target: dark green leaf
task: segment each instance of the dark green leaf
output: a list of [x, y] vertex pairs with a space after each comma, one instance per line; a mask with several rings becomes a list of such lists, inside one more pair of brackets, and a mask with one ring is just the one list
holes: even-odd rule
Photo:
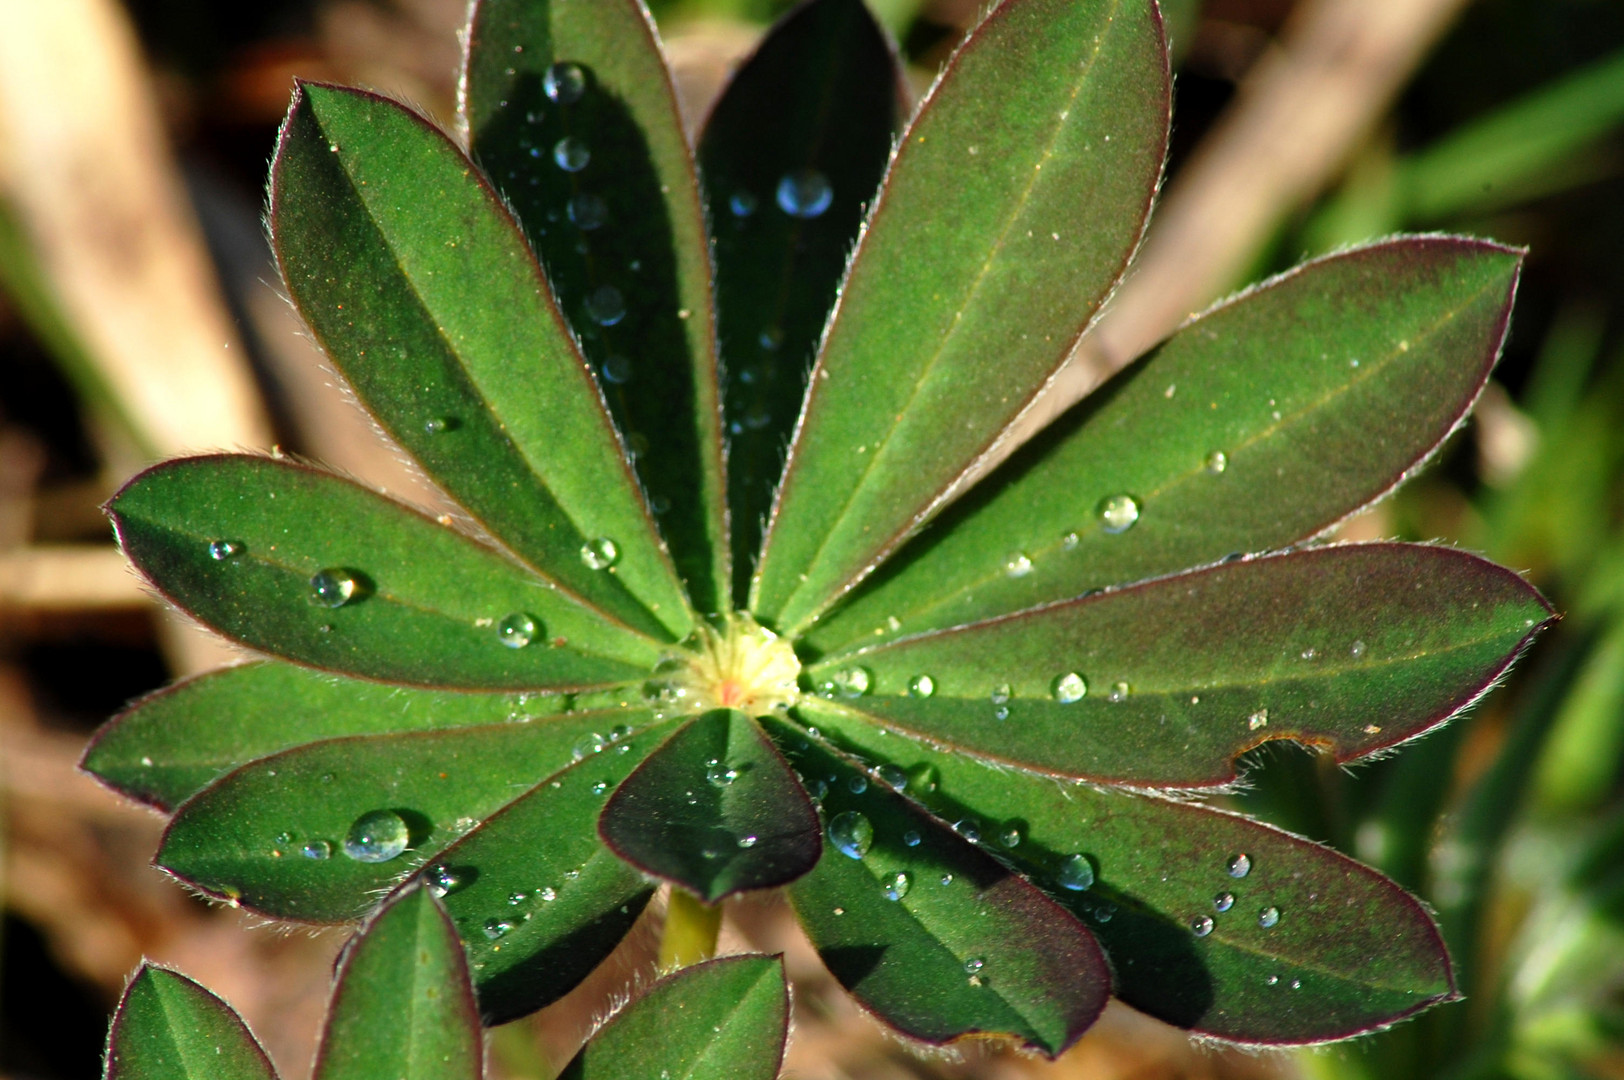
[[985, 19], [954, 58], [905, 135], [860, 243], [824, 342], [778, 500], [753, 595], [753, 611], [782, 632], [796, 633], [934, 514], [1061, 364], [1122, 271], [1141, 234], [1162, 162], [1168, 123], [1169, 84], [1165, 49], [1154, 5], [1134, 0], [1006, 0]]
[[773, 1080], [777, 1077], [788, 1033], [789, 998], [782, 963], [778, 958], [743, 955], [714, 960], [692, 966], [658, 982], [644, 996], [625, 1007], [597, 1032], [560, 1074], [560, 1080], [626, 1080], [633, 1077], [660, 1077], [664, 1080]]
[[480, 0], [472, 9], [461, 110], [473, 153], [499, 186], [530, 238], [635, 457], [635, 464], [694, 601], [702, 611], [720, 610], [727, 602], [728, 561], [710, 264], [692, 156], [652, 24], [637, 0]]
[[107, 1080], [275, 1080], [276, 1073], [260, 1046], [234, 1011], [202, 986], [175, 972], [144, 964], [126, 989], [112, 1022], [104, 1075]]
[[[418, 460], [431, 477], [531, 565], [613, 616], [644, 631], [685, 635], [692, 617], [596, 387], [527, 242], [495, 192], [457, 147], [418, 115], [380, 96], [305, 83], [296, 95], [273, 162], [270, 219], [277, 259], [295, 304], [334, 364], [390, 435]], [[610, 574], [583, 557], [583, 548], [607, 537], [619, 551]]]
[[356, 680], [273, 661], [226, 667], [177, 683], [145, 698], [102, 727], [90, 744], [80, 766], [123, 794], [168, 811], [227, 772], [258, 757], [317, 740], [349, 735], [379, 734], [496, 724], [522, 718], [540, 719], [570, 709], [576, 695], [503, 694], [424, 690]]
[[[262, 758], [230, 774], [181, 806], [158, 853], [158, 863], [206, 892], [281, 918], [337, 922], [358, 917], [372, 906], [380, 889], [387, 889], [486, 818], [577, 759], [630, 741], [609, 739], [651, 723], [647, 711], [616, 710], [446, 731], [349, 737], [322, 741]], [[358, 825], [364, 818], [378, 822], [374, 834], [396, 842], [365, 844]]]
[[1186, 788], [1233, 782], [1236, 756], [1267, 740], [1293, 739], [1349, 761], [1395, 745], [1441, 724], [1480, 697], [1552, 614], [1538, 593], [1514, 573], [1452, 548], [1382, 543], [1329, 547], [1223, 564], [961, 628], [895, 640], [810, 672], [813, 680], [851, 688], [855, 671], [868, 696], [805, 706], [815, 712], [849, 709], [887, 727], [1009, 764], [1094, 781]]
[[799, 730], [779, 721], [765, 722], [803, 776], [825, 793], [822, 805], [829, 837], [817, 869], [791, 886], [790, 895], [802, 923], [833, 975], [871, 1011], [909, 1037], [938, 1045], [976, 1034], [1005, 1034], [1052, 1058], [1069, 1046], [1096, 1020], [1111, 992], [1111, 973], [1097, 942], [1077, 917], [890, 788], [900, 778], [870, 777]]
[[[1078, 405], [936, 523], [810, 638], [825, 651], [874, 640], [874, 635], [942, 628], [1193, 566], [1240, 552], [1272, 550], [1309, 538], [1388, 490], [1430, 455], [1463, 417], [1484, 385], [1505, 336], [1521, 253], [1486, 243], [1448, 238], [1413, 238], [1384, 243], [1307, 264], [1192, 321], [1154, 352]], [[1101, 512], [1116, 498], [1114, 524]]]
[[645, 872], [678, 884], [709, 903], [733, 893], [787, 884], [813, 868], [821, 851], [821, 828], [816, 809], [778, 751], [749, 717], [733, 711], [716, 711], [689, 722], [637, 769], [609, 800], [599, 824], [600, 835], [613, 851]]
[[[1331, 850], [1259, 823], [1211, 808], [1077, 785], [1062, 787], [1049, 778], [1002, 769], [892, 736], [859, 721], [833, 716], [818, 718], [826, 734], [854, 752], [885, 761], [910, 779], [905, 791], [941, 816], [979, 821], [983, 840], [1088, 922], [1111, 956], [1118, 996], [1144, 1012], [1202, 1034], [1247, 1043], [1306, 1043], [1346, 1037], [1396, 1020], [1454, 996], [1453, 972], [1436, 926], [1422, 905], [1381, 875]], [[1246, 854], [1246, 870], [1237, 877], [1230, 860]], [[1271, 907], [1279, 916], [1266, 928], [1259, 919]]]
[[860, 0], [815, 0], [794, 10], [769, 31], [755, 53], [734, 75], [706, 123], [698, 148], [713, 238], [720, 342], [728, 379], [723, 393], [728, 430], [729, 501], [732, 511], [735, 593], [742, 602], [788, 442], [804, 396], [809, 365], [862, 221], [886, 167], [895, 131], [902, 76], [888, 38]]
[[110, 501], [109, 510], [125, 553], [171, 601], [233, 640], [303, 663], [361, 676], [411, 684], [478, 689], [567, 689], [639, 679], [660, 656], [658, 643], [604, 621], [591, 609], [488, 548], [393, 501], [330, 474], [286, 462], [238, 455], [176, 460], [141, 473]]
[[502, 1023], [553, 1002], [584, 979], [621, 941], [653, 894], [654, 885], [602, 845], [595, 827], [606, 797], [672, 731], [669, 723], [616, 741], [521, 796], [442, 854], [428, 877], [448, 886], [444, 900], [468, 952], [481, 1009], [487, 1023]]
[[451, 924], [426, 888], [406, 892], [383, 908], [345, 949], [313, 1074], [314, 1080], [479, 1080], [483, 1075], [483, 1036], [463, 953]]

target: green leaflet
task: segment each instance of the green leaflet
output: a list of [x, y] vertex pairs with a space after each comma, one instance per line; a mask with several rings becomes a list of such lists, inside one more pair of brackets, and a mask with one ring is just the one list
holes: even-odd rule
[[938, 520], [807, 639], [822, 651], [835, 651], [895, 633], [943, 628], [1186, 568], [1237, 553], [1275, 550], [1311, 537], [1390, 489], [1431, 454], [1467, 413], [1488, 378], [1506, 332], [1522, 254], [1494, 244], [1451, 238], [1396, 239], [1307, 264], [1213, 308], [1068, 412]]
[[480, 0], [471, 10], [460, 114], [474, 158], [487, 170], [523, 225], [623, 434], [689, 593], [700, 612], [727, 607], [728, 553], [711, 273], [694, 164], [652, 23], [636, 0]]
[[659, 981], [644, 995], [615, 1014], [565, 1067], [559, 1080], [616, 1080], [637, 1076], [657, 1076], [671, 1080], [773, 1080], [777, 1078], [788, 1034], [789, 1000], [781, 959], [746, 955], [713, 960], [694, 965]]
[[769, 530], [751, 601], [756, 616], [783, 632], [796, 634], [931, 517], [1060, 364], [1120, 275], [1141, 233], [1163, 158], [1168, 122], [1168, 74], [1159, 18], [1153, 6], [1131, 0], [1015, 0], [995, 8], [956, 55], [903, 138], [854, 259], [820, 353]]
[[[384, 427], [442, 487], [532, 566], [618, 619], [646, 632], [687, 633], [692, 616], [596, 387], [528, 244], [497, 196], [463, 153], [416, 114], [375, 94], [301, 83], [283, 128], [272, 170], [270, 219], [273, 244], [290, 295], [329, 357]], [[612, 574], [597, 568], [582, 549], [607, 538], [617, 550]]]
[[105, 1080], [275, 1080], [276, 1074], [266, 1055], [237, 1015], [223, 1001], [193, 981], [171, 970], [143, 964], [127, 987], [113, 1019], [104, 1074]]
[[281, 461], [237, 455], [175, 460], [139, 474], [108, 505], [124, 552], [167, 598], [227, 637], [305, 664], [369, 678], [454, 688], [553, 690], [617, 683], [642, 676], [660, 654], [657, 643], [606, 622], [572, 597], [468, 538], [384, 497], [327, 473]]
[[857, 670], [868, 693], [831, 705], [808, 702], [811, 714], [842, 707], [872, 722], [991, 760], [1049, 773], [1101, 782], [1184, 788], [1227, 784], [1236, 778], [1235, 757], [1267, 739], [1293, 739], [1350, 760], [1399, 744], [1443, 722], [1479, 697], [1553, 613], [1543, 599], [1516, 574], [1461, 551], [1419, 545], [1367, 544], [1315, 549], [1218, 565], [952, 630], [896, 640], [811, 669], [811, 678], [841, 688]]

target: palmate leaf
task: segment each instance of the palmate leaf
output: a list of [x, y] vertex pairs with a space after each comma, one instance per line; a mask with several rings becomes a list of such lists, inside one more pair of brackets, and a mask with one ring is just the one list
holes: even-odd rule
[[275, 1080], [277, 1074], [260, 1046], [234, 1011], [212, 993], [186, 977], [163, 968], [144, 964], [131, 980], [119, 1004], [110, 1030], [104, 1080]]
[[471, 7], [460, 111], [472, 154], [502, 191], [547, 269], [547, 277], [635, 457], [634, 462], [694, 603], [703, 612], [727, 607], [728, 551], [710, 266], [693, 158], [683, 132], [673, 89], [647, 11], [636, 0], [480, 0]]
[[1467, 413], [1487, 379], [1506, 334], [1522, 254], [1498, 245], [1448, 237], [1413, 237], [1388, 241], [1309, 263], [1213, 308], [1072, 409], [945, 514], [806, 639], [824, 653], [871, 642], [878, 636], [948, 627], [1206, 563], [1240, 552], [1275, 550], [1308, 539], [1391, 488], [1437, 448]]
[[1230, 783], [1238, 755], [1268, 739], [1290, 739], [1325, 749], [1339, 760], [1352, 760], [1412, 738], [1452, 717], [1489, 687], [1553, 612], [1536, 591], [1517, 575], [1464, 552], [1420, 545], [1367, 544], [1328, 547], [1213, 566], [957, 629], [898, 639], [810, 669], [812, 679], [838, 687], [862, 686], [863, 696], [803, 706], [815, 717], [833, 707], [986, 759], [1089, 781], [1186, 788]]
[[1058, 367], [1121, 274], [1140, 236], [1163, 159], [1168, 123], [1169, 77], [1159, 18], [1153, 5], [1127, 0], [1024, 0], [995, 7], [956, 54], [899, 145], [831, 317], [768, 531], [752, 596], [752, 611], [781, 632], [795, 635], [934, 513]]
[[1085, 919], [1111, 956], [1117, 996], [1144, 1012], [1198, 1033], [1234, 1041], [1262, 1044], [1310, 1043], [1345, 1037], [1390, 1023], [1454, 995], [1453, 974], [1437, 928], [1424, 906], [1381, 875], [1331, 850], [1246, 818], [1194, 804], [1054, 782], [1048, 778], [1002, 769], [892, 735], [849, 716], [820, 715], [820, 731], [850, 751], [908, 778], [903, 792], [945, 820], [973, 822], [986, 846]]

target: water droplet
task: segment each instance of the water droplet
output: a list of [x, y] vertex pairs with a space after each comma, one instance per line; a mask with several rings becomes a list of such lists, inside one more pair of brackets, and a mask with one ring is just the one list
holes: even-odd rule
[[1107, 700], [1112, 703], [1120, 703], [1128, 699], [1131, 693], [1130, 685], [1125, 681], [1117, 681], [1112, 687], [1107, 695]]
[[1270, 975], [1265, 980], [1267, 985], [1272, 986], [1276, 985], [1279, 980], [1279, 975]]
[[592, 291], [582, 303], [587, 316], [600, 325], [605, 327], [617, 325], [626, 315], [626, 307], [624, 297], [620, 290], [611, 285], [603, 285]]
[[1012, 697], [1012, 689], [1008, 683], [997, 685], [992, 691], [990, 697], [991, 702], [995, 705], [1002, 705], [1007, 703]]
[[592, 785], [591, 789], [594, 794], [601, 795], [606, 793], [609, 786], [607, 781], [597, 781]]
[[1238, 879], [1247, 877], [1252, 867], [1250, 856], [1242, 852], [1233, 856], [1228, 860], [1227, 869], [1230, 876]]
[[1075, 672], [1069, 672], [1055, 678], [1051, 686], [1051, 691], [1054, 698], [1062, 704], [1069, 704], [1077, 702], [1086, 696], [1087, 686], [1085, 679], [1079, 674]]
[[1234, 894], [1227, 892], [1221, 892], [1214, 897], [1213, 903], [1214, 909], [1221, 913], [1229, 911], [1233, 906], [1235, 899]]
[[1074, 550], [1080, 543], [1081, 537], [1076, 531], [1071, 531], [1064, 534], [1061, 539], [1061, 545], [1064, 550]]
[[979, 843], [981, 838], [979, 822], [972, 818], [965, 818], [954, 823], [953, 830], [968, 842], [974, 844]]
[[815, 218], [827, 211], [832, 202], [833, 193], [828, 180], [822, 173], [811, 169], [802, 169], [785, 175], [780, 181], [776, 190], [776, 200], [779, 207], [789, 216], [806, 219]]
[[424, 429], [427, 434], [434, 435], [445, 433], [455, 426], [451, 419], [443, 417], [432, 417], [424, 422]]
[[729, 200], [729, 208], [734, 217], [745, 218], [754, 214], [758, 206], [758, 201], [754, 194], [741, 190], [734, 193]]
[[982, 971], [985, 966], [985, 960], [979, 957], [967, 958], [964, 964], [964, 970], [969, 974], [977, 974]]
[[887, 764], [881, 766], [876, 770], [876, 774], [882, 782], [895, 791], [902, 791], [906, 789], [908, 782], [907, 774], [899, 767]]
[[558, 141], [553, 148], [553, 158], [558, 167], [568, 172], [579, 172], [589, 164], [591, 155], [589, 148], [582, 142], [574, 137], [566, 136]]
[[910, 890], [912, 882], [911, 875], [905, 871], [897, 871], [882, 880], [882, 893], [886, 899], [893, 901], [900, 901]]
[[508, 899], [509, 906], [517, 906], [522, 904], [529, 899], [529, 894], [523, 891], [516, 891], [509, 894]]
[[1350, 648], [1350, 653], [1352, 657], [1356, 659], [1360, 658], [1365, 654], [1367, 647], [1365, 643], [1361, 640], [1356, 640]]
[[916, 847], [921, 843], [922, 839], [921, 834], [916, 830], [909, 830], [904, 833], [902, 838], [906, 847]]
[[539, 898], [544, 902], [553, 902], [557, 897], [557, 893], [555, 889], [551, 887], [543, 887], [537, 894]]
[[853, 811], [845, 811], [829, 821], [827, 831], [829, 839], [841, 853], [852, 859], [861, 859], [870, 848], [873, 838], [873, 826], [863, 814]]
[[1300, 659], [1307, 661], [1311, 661], [1317, 659], [1317, 650], [1311, 646], [1300, 653]]
[[310, 578], [310, 602], [315, 605], [330, 608], [339, 608], [357, 597], [360, 590], [357, 578], [348, 571], [340, 568], [328, 568], [320, 571]]
[[589, 231], [597, 229], [603, 225], [607, 217], [607, 206], [604, 200], [596, 194], [588, 193], [581, 193], [572, 197], [567, 203], [566, 210], [570, 222], [583, 231]]
[[944, 873], [938, 883], [943, 886], [950, 886], [954, 880], [954, 875], [951, 873]]
[[868, 693], [872, 685], [872, 674], [865, 668], [858, 666], [853, 666], [839, 669], [829, 678], [828, 683], [833, 692], [839, 696], [847, 698], [856, 698]]
[[771, 325], [761, 331], [756, 342], [763, 351], [776, 352], [782, 345], [784, 336], [782, 328], [776, 325]]
[[209, 554], [215, 561], [225, 561], [233, 558], [242, 552], [243, 546], [242, 542], [221, 539], [211, 542], [208, 547]]
[[410, 836], [405, 821], [391, 810], [375, 810], [359, 816], [351, 826], [343, 842], [343, 849], [346, 855], [358, 862], [378, 863], [397, 858], [406, 848]]
[[910, 786], [916, 793], [925, 794], [935, 793], [939, 783], [939, 774], [934, 766], [927, 764], [921, 764], [910, 771]]
[[847, 785], [850, 791], [854, 794], [862, 794], [867, 791], [869, 784], [867, 777], [859, 773], [850, 777]]
[[1198, 937], [1208, 936], [1212, 931], [1215, 924], [1211, 916], [1201, 915], [1192, 918], [1189, 923], [1192, 933]]
[[606, 358], [600, 365], [601, 374], [606, 382], [616, 385], [622, 385], [630, 381], [633, 375], [633, 368], [630, 360], [622, 355], [615, 354]]
[[1222, 474], [1226, 469], [1228, 464], [1227, 456], [1223, 451], [1215, 450], [1207, 455], [1204, 463], [1207, 473], [1214, 475]]
[[714, 787], [723, 788], [730, 786], [739, 778], [739, 772], [715, 758], [707, 762], [706, 780]]
[[1266, 726], [1268, 722], [1268, 709], [1261, 709], [1251, 714], [1248, 718], [1248, 729], [1254, 731], [1258, 730]]
[[1033, 566], [1032, 560], [1025, 553], [1017, 552], [1007, 558], [1004, 566], [1006, 574], [1011, 577], [1023, 577], [1031, 573]]
[[929, 675], [921, 674], [913, 677], [909, 683], [909, 694], [916, 698], [929, 698], [935, 692], [936, 686], [933, 678]]
[[1018, 826], [1011, 825], [1005, 828], [1000, 834], [999, 839], [1003, 846], [1007, 848], [1014, 848], [1019, 846], [1023, 839], [1023, 834]]
[[1083, 854], [1072, 854], [1061, 861], [1055, 875], [1056, 881], [1061, 887], [1071, 891], [1083, 891], [1089, 889], [1095, 883], [1095, 873], [1091, 863]]
[[614, 565], [618, 558], [619, 550], [614, 541], [606, 537], [600, 537], [588, 541], [581, 546], [580, 555], [582, 561], [589, 569], [604, 570]]
[[511, 921], [493, 918], [486, 921], [483, 926], [484, 935], [491, 940], [499, 939], [512, 930], [514, 925]]
[[580, 100], [584, 93], [586, 86], [585, 72], [576, 64], [561, 61], [550, 66], [543, 76], [542, 84], [544, 92], [549, 99], [559, 104], [572, 104]]
[[1280, 917], [1280, 912], [1277, 907], [1269, 906], [1261, 909], [1259, 913], [1258, 920], [1259, 926], [1266, 929], [1271, 928], [1278, 924]]
[[600, 734], [593, 732], [585, 736], [574, 745], [572, 753], [574, 759], [578, 761], [594, 754], [600, 753], [608, 744], [606, 739]]
[[1124, 494], [1107, 497], [1100, 503], [1098, 511], [1104, 531], [1110, 534], [1119, 534], [1126, 531], [1136, 523], [1140, 516], [1141, 510], [1140, 504], [1131, 496]]
[[458, 889], [467, 883], [465, 876], [449, 866], [441, 864], [429, 868], [427, 872], [428, 889], [437, 897], [442, 897]]
[[330, 857], [333, 845], [324, 840], [312, 840], [301, 847], [301, 855], [306, 858], [314, 860], [324, 860]]
[[538, 625], [532, 617], [522, 612], [516, 612], [503, 617], [496, 625], [497, 635], [502, 644], [510, 648], [517, 649], [529, 645], [538, 634]]

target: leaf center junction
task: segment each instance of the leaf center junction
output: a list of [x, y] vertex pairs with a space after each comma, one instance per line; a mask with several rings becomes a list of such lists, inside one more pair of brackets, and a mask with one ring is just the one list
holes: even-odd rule
[[759, 715], [788, 708], [799, 698], [798, 678], [802, 667], [790, 644], [759, 624], [747, 613], [734, 613], [719, 618], [714, 625], [702, 624], [681, 648], [665, 657], [656, 672], [660, 702], [676, 711], [698, 713], [724, 708]]

